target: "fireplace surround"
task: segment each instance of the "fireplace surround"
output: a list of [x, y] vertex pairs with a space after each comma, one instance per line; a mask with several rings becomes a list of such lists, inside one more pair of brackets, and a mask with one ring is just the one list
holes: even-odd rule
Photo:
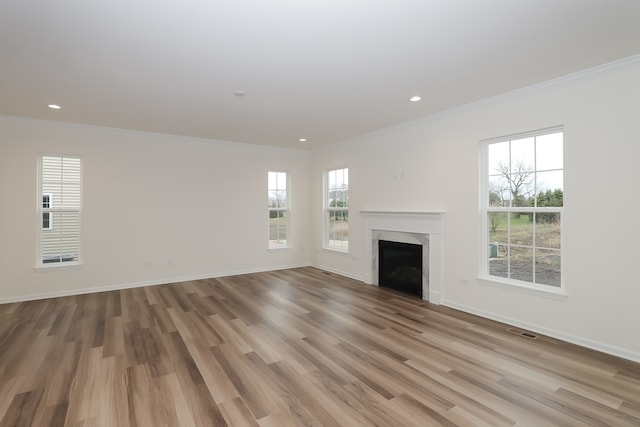
[[366, 284], [378, 285], [378, 241], [382, 240], [418, 244], [423, 245], [423, 281], [422, 298], [436, 304], [440, 304], [441, 299], [442, 279], [442, 233], [444, 212], [424, 212], [376, 211], [369, 210], [362, 211], [364, 227], [364, 270], [363, 277]]

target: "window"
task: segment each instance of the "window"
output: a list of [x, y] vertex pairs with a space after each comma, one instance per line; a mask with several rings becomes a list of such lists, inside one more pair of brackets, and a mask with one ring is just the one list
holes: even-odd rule
[[[42, 213], [42, 228], [45, 230], [51, 230], [53, 227], [51, 212], [50, 211], [46, 211]], [[51, 208], [51, 202], [52, 196], [49, 192], [45, 194], [42, 194], [42, 206], [43, 210], [47, 210]]]
[[483, 182], [484, 250], [483, 275], [489, 279], [546, 290], [559, 290], [563, 285], [561, 264], [562, 264], [561, 230], [563, 207], [563, 128], [555, 128], [483, 142]]
[[288, 247], [288, 230], [289, 208], [289, 191], [288, 174], [285, 172], [268, 172], [268, 208], [269, 230], [269, 238], [268, 249], [275, 249], [284, 248]]
[[326, 173], [325, 190], [326, 199], [325, 200], [325, 248], [348, 252], [348, 218], [349, 214], [348, 207], [349, 198], [348, 187], [348, 168], [331, 170]]
[[81, 164], [80, 159], [76, 157], [43, 155], [40, 159], [39, 166], [39, 190], [38, 217], [42, 219], [39, 229], [39, 264], [49, 264], [79, 261], [80, 255], [80, 224], [81, 202]]

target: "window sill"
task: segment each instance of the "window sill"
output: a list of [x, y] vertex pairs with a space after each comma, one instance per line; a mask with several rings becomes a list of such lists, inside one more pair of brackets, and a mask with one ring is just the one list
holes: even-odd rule
[[34, 271], [37, 272], [60, 271], [65, 270], [73, 270], [81, 268], [85, 265], [81, 262], [66, 262], [64, 263], [53, 263], [49, 264], [37, 265], [34, 267]]
[[323, 250], [330, 252], [347, 255], [349, 254], [349, 250], [347, 249], [342, 249], [338, 248], [330, 247], [323, 246]]
[[288, 247], [282, 246], [284, 247], [277, 247], [267, 248], [267, 252], [275, 252], [288, 251], [292, 249], [293, 248], [286, 246]]
[[561, 300], [566, 300], [568, 297], [566, 290], [562, 287], [557, 288], [543, 285], [530, 284], [526, 284], [511, 280], [506, 279], [504, 280], [499, 280], [492, 277], [478, 277], [478, 284], [486, 285], [511, 290], [552, 299]]

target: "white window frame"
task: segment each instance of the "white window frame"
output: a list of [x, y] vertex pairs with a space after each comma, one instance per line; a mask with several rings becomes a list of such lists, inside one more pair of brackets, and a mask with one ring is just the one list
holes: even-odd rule
[[[45, 211], [45, 209], [50, 209], [53, 204], [53, 193], [42, 193], [42, 199], [41, 203], [43, 211], [41, 218], [42, 218], [42, 230], [53, 230], [53, 219], [52, 212], [48, 211]], [[48, 227], [44, 227], [44, 219], [46, 216], [48, 219]], [[48, 206], [45, 206], [45, 197], [49, 198], [48, 199]]]
[[[83, 264], [82, 259], [81, 236], [83, 176], [83, 162], [80, 156], [75, 155], [57, 154], [41, 154], [38, 156], [37, 189], [37, 220], [38, 224], [37, 229], [36, 256], [35, 271], [45, 271], [53, 269], [59, 269], [74, 268]], [[62, 206], [55, 206], [54, 201], [54, 195], [48, 191], [43, 191], [44, 184], [43, 179], [43, 158], [50, 157], [65, 159], [77, 159], [79, 162], [79, 207], [73, 208]], [[67, 260], [64, 253], [59, 254], [59, 261], [45, 261], [43, 244], [46, 233], [53, 230], [53, 219], [56, 213], [64, 214], [65, 212], [70, 213], [77, 213], [78, 220], [77, 243], [77, 256], [71, 260]], [[43, 227], [43, 215], [49, 214], [50, 218], [49, 223], [51, 227], [47, 229]], [[49, 208], [44, 208], [43, 195], [49, 195]], [[65, 185], [61, 183], [61, 188]]]
[[[482, 241], [480, 255], [480, 277], [481, 283], [512, 289], [549, 297], [562, 299], [566, 298], [567, 294], [564, 278], [564, 225], [564, 206], [560, 207], [493, 207], [489, 206], [489, 146], [492, 144], [532, 137], [537, 137], [562, 132], [564, 140], [564, 127], [558, 126], [549, 128], [481, 141], [481, 162], [480, 169], [481, 177], [480, 181], [481, 231]], [[560, 282], [559, 286], [538, 283], [492, 275], [489, 272], [489, 258], [492, 242], [489, 241], [489, 216], [490, 212], [500, 212], [509, 215], [516, 212], [527, 213], [558, 213], [560, 217], [560, 247], [559, 251], [560, 257]], [[531, 246], [534, 256], [533, 262], [534, 276], [535, 281], [535, 249], [545, 249], [537, 246], [535, 240], [536, 232], [536, 221], [533, 221], [533, 241]], [[535, 174], [551, 171], [560, 171], [564, 174], [564, 160], [562, 169], [547, 170], [534, 168]]]
[[[290, 176], [289, 172], [281, 170], [269, 170], [267, 176], [267, 204], [268, 208], [267, 239], [268, 250], [280, 250], [290, 248], [291, 236], [290, 237], [291, 194], [291, 189]], [[273, 207], [271, 206], [272, 194], [272, 190], [281, 191], [281, 188], [276, 183], [276, 188], [272, 188], [270, 182], [272, 173], [279, 174], [285, 174], [285, 186], [284, 190], [286, 197], [286, 201], [285, 206]], [[284, 213], [285, 222], [284, 227], [278, 227], [278, 229], [283, 228], [285, 229], [286, 237], [282, 245], [271, 239], [271, 216], [273, 212]]]
[[[324, 174], [323, 197], [323, 205], [324, 211], [323, 215], [324, 219], [323, 242], [323, 248], [329, 250], [344, 253], [349, 253], [349, 239], [345, 240], [341, 240], [331, 239], [331, 229], [330, 218], [332, 212], [343, 211], [347, 211], [347, 228], [349, 222], [348, 218], [349, 214], [349, 199], [348, 195], [349, 187], [348, 179], [349, 169], [348, 167], [339, 167], [326, 170]], [[330, 196], [331, 188], [329, 188], [329, 174], [341, 171], [346, 171], [347, 176], [346, 193], [347, 191], [346, 206], [333, 206], [335, 207], [330, 206]]]

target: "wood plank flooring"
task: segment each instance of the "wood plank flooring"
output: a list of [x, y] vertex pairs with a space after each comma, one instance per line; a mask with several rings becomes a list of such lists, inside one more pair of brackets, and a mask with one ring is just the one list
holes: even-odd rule
[[532, 340], [505, 331], [509, 326], [415, 299], [310, 267], [36, 301], [0, 305], [0, 426], [263, 426], [640, 426], [640, 365], [545, 337]]

